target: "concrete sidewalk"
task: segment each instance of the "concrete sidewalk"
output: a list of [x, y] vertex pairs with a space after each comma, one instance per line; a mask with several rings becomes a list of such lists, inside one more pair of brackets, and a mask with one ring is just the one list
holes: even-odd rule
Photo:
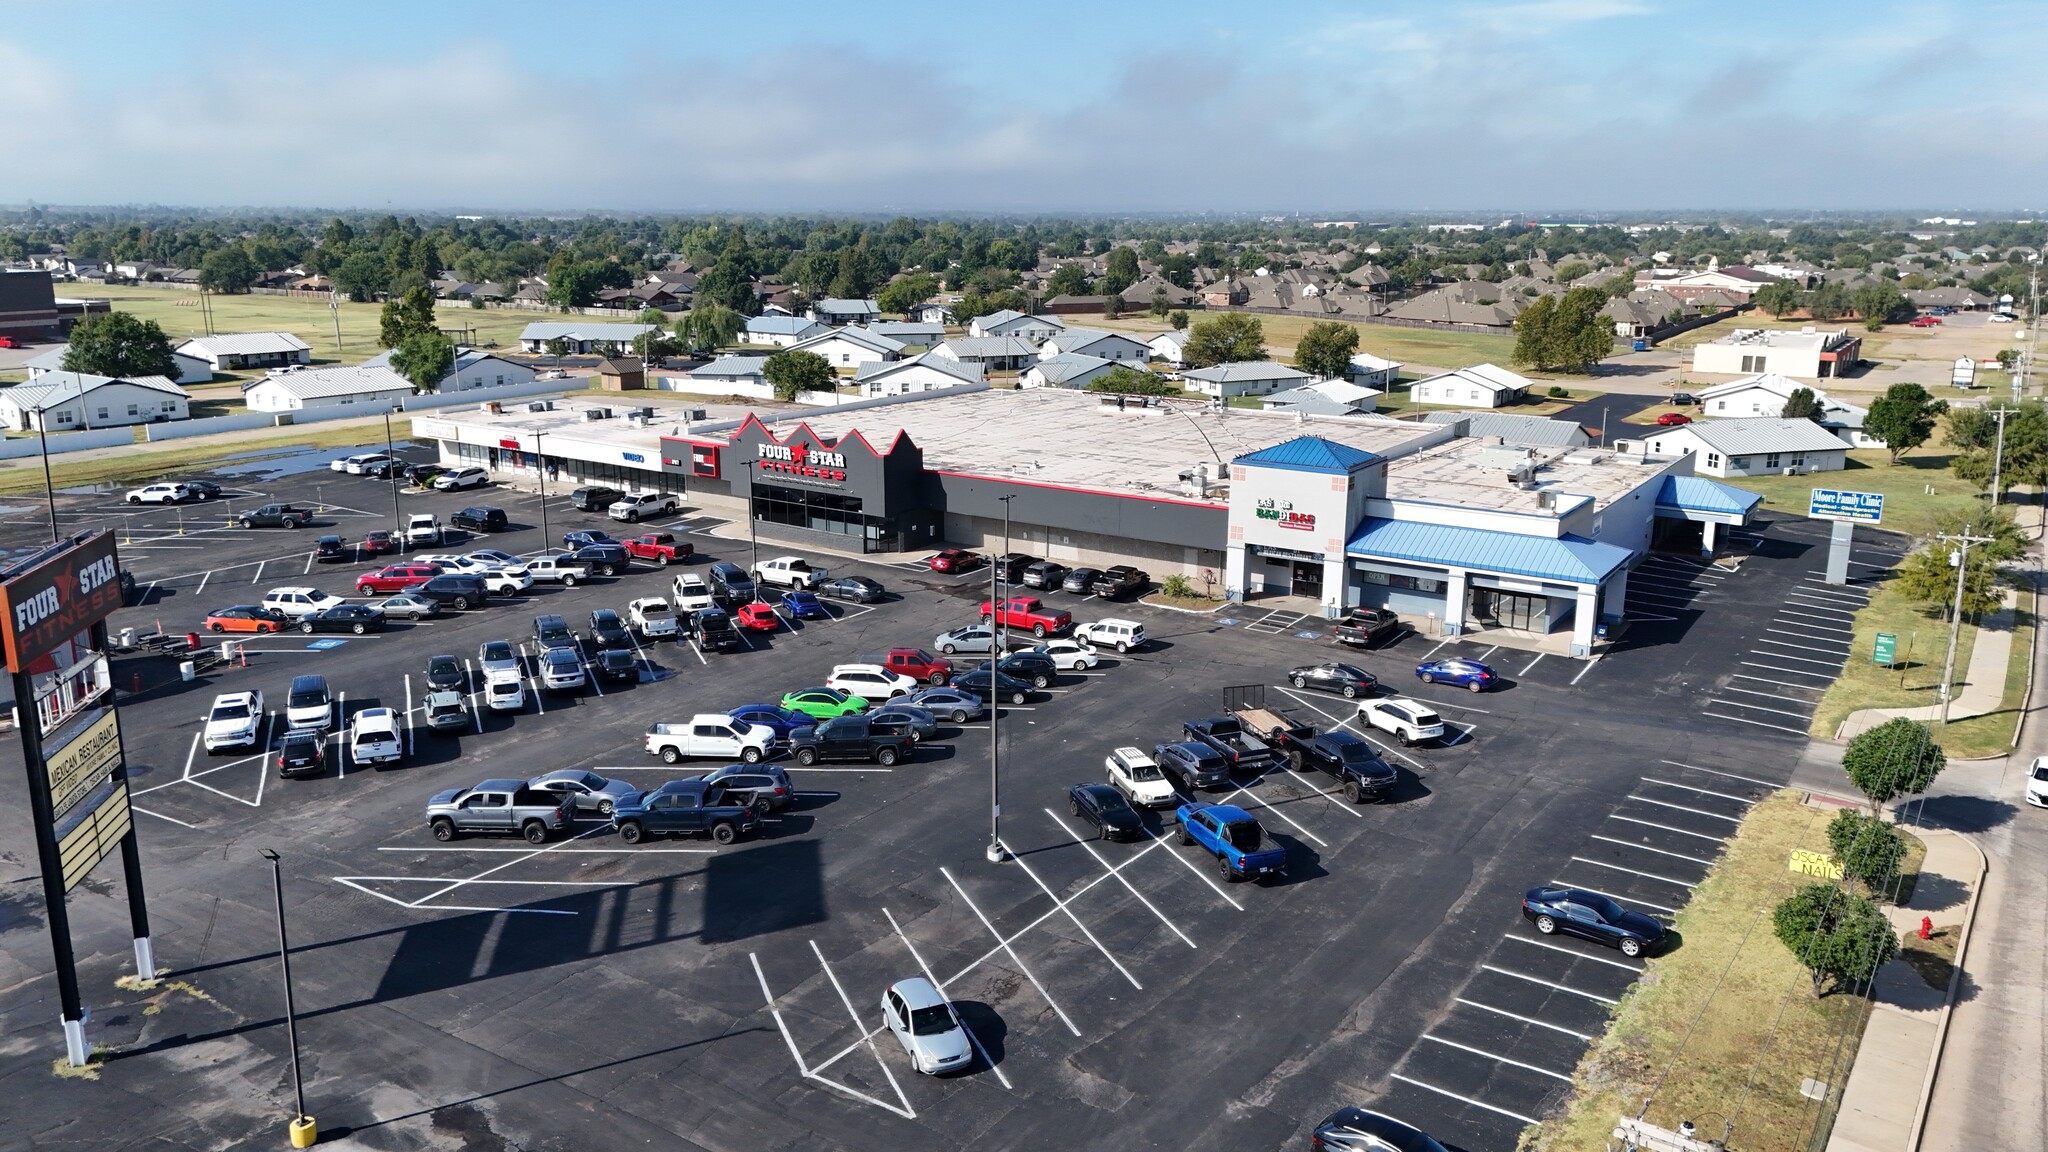
[[[1968, 667], [1959, 681], [1948, 713], [1951, 721], [1987, 714], [2000, 709], [2010, 662], [2014, 633], [2016, 592], [2007, 588], [2003, 593], [2003, 606], [1985, 618], [1978, 628]], [[1898, 716], [1930, 723], [1940, 720], [1940, 704], [1913, 707], [1859, 709], [1846, 717], [1836, 732], [1837, 740], [1846, 740]]]
[[[1901, 958], [1881, 967], [1873, 983], [1871, 1012], [1846, 1085], [1827, 1148], [1831, 1152], [1912, 1152], [1919, 1147], [1922, 1122], [1959, 982], [1953, 975], [1945, 988], [1932, 988]], [[1981, 851], [1964, 835], [1944, 829], [1916, 829], [1928, 849], [1911, 899], [1904, 906], [1885, 909], [1898, 932], [1916, 932], [1924, 915], [1939, 927], [1957, 933], [1957, 973], [1961, 972], [1987, 861]]]

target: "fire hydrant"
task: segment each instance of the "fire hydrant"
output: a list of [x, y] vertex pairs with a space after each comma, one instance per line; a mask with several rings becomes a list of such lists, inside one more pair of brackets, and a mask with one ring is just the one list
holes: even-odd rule
[[1931, 939], [1932, 926], [1931, 917], [1923, 916], [1922, 922], [1918, 934], [1920, 939], [1925, 940]]

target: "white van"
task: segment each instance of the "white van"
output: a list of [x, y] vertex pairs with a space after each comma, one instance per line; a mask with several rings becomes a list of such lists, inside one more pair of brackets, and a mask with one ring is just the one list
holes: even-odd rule
[[490, 710], [515, 712], [523, 709], [525, 702], [525, 691], [523, 682], [517, 670], [500, 670], [490, 673], [486, 681], [484, 691], [486, 702]]

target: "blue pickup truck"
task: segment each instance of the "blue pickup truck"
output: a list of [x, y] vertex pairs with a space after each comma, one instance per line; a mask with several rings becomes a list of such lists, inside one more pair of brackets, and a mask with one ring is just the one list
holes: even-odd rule
[[1181, 845], [1198, 844], [1217, 858], [1220, 874], [1229, 881], [1283, 873], [1285, 866], [1285, 850], [1269, 841], [1257, 820], [1243, 809], [1229, 805], [1186, 803], [1177, 808], [1178, 838]]

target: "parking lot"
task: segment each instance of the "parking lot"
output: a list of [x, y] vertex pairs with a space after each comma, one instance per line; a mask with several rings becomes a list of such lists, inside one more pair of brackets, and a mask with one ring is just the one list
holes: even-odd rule
[[[268, 873], [256, 848], [284, 855], [309, 1110], [369, 1147], [413, 1147], [484, 1131], [506, 1146], [768, 1148], [1301, 1147], [1317, 1119], [1345, 1103], [1385, 1107], [1470, 1152], [1513, 1148], [1517, 1131], [1563, 1096], [1572, 1065], [1641, 964], [1582, 941], [1538, 937], [1518, 913], [1524, 889], [1560, 880], [1663, 914], [1681, 906], [1748, 805], [1788, 776], [1804, 727], [1789, 699], [1817, 698], [1827, 667], [1785, 675], [1798, 653], [1769, 639], [1798, 603], [1825, 623], [1857, 593], [1812, 583], [1826, 547], [1799, 521], [1772, 528], [1737, 570], [1658, 556], [1631, 579], [1631, 630], [1595, 663], [1408, 635], [1376, 652], [1341, 649], [1317, 625], [1254, 611], [1200, 615], [1051, 594], [1078, 619], [1140, 619], [1152, 642], [1002, 711], [1001, 839], [1015, 860], [989, 865], [990, 725], [945, 725], [904, 764], [787, 766], [798, 795], [752, 839], [624, 842], [594, 816], [551, 842], [431, 838], [421, 808], [434, 791], [576, 766], [650, 786], [718, 764], [665, 766], [643, 751], [645, 727], [820, 684], [831, 665], [972, 623], [988, 577], [812, 557], [884, 583], [890, 597], [756, 635], [724, 656], [674, 642], [641, 646], [639, 681], [549, 696], [513, 715], [473, 705], [465, 728], [433, 733], [419, 719], [428, 656], [473, 660], [484, 640], [530, 641], [536, 613], [558, 613], [581, 631], [592, 609], [668, 592], [670, 569], [652, 567], [365, 635], [251, 637], [246, 659], [186, 684], [152, 661], [119, 662], [123, 718], [161, 963], [208, 999], [173, 994], [147, 1016], [112, 985], [128, 951], [117, 880], [92, 879], [72, 901], [95, 1042], [121, 1048], [102, 1078], [168, 1118], [203, 1109], [220, 1140], [268, 1139], [288, 1095]], [[1327, 778], [1275, 768], [1204, 797], [1249, 809], [1289, 856], [1284, 878], [1231, 885], [1153, 813], [1140, 841], [1103, 843], [1066, 811], [1066, 787], [1099, 778], [1109, 748], [1178, 739], [1181, 721], [1220, 713], [1225, 686], [1264, 683], [1268, 702], [1320, 727], [1356, 724], [1350, 701], [1286, 687], [1291, 666], [1345, 658], [1443, 711], [1447, 740], [1407, 749], [1368, 731], [1402, 778], [1386, 804], [1350, 806]], [[236, 494], [217, 504], [133, 509], [104, 494], [62, 497], [62, 526], [108, 523], [144, 595], [111, 625], [182, 635], [211, 610], [298, 583], [350, 595], [363, 564], [314, 565], [312, 539], [392, 527], [390, 486], [324, 470], [339, 450], [285, 472], [221, 478]], [[335, 759], [319, 778], [280, 780], [265, 754], [208, 756], [198, 739], [213, 693], [260, 687], [275, 712], [293, 674], [326, 675], [348, 713], [384, 705], [406, 716], [406, 757], [380, 769]], [[47, 1090], [56, 1030], [34, 882], [11, 875], [0, 910], [0, 1010], [15, 1041], [0, 1059], [33, 1133], [83, 1122], [70, 1084]], [[979, 1051], [968, 1072], [919, 1076], [877, 1021], [884, 986], [924, 975], [955, 1004]], [[515, 528], [444, 549], [542, 550], [538, 497], [488, 490], [400, 495], [403, 514], [497, 503]], [[1486, 657], [1508, 684], [1483, 696], [1414, 680], [1415, 662], [1430, 653]], [[225, 508], [283, 499], [322, 507], [315, 526], [297, 531], [226, 528]], [[747, 561], [747, 544], [710, 534], [725, 520], [689, 508], [665, 527], [709, 558]], [[47, 537], [42, 507], [0, 512], [0, 547], [27, 548]], [[618, 524], [570, 508], [552, 496], [546, 535]], [[34, 873], [25, 821], [0, 836], [13, 873]]]

